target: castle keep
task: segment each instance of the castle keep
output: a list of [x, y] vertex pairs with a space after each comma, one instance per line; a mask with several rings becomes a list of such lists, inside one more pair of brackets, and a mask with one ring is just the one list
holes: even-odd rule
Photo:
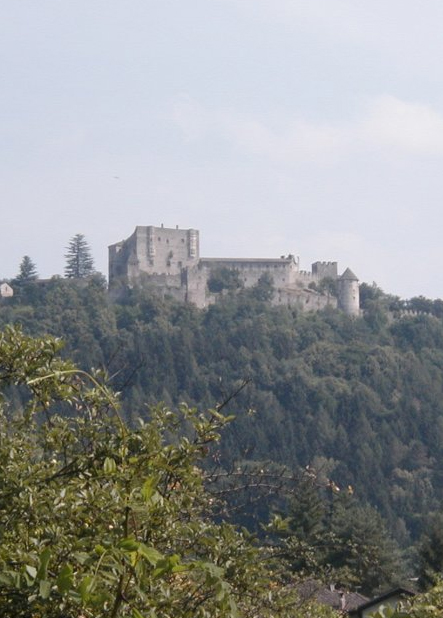
[[[275, 259], [249, 258], [200, 258], [198, 230], [147, 226], [137, 226], [130, 238], [109, 246], [109, 284], [111, 289], [117, 289], [122, 286], [132, 287], [147, 282], [164, 295], [170, 295], [179, 300], [193, 303], [201, 308], [215, 302], [221, 292], [211, 291], [211, 279], [217, 273], [234, 272], [238, 283], [247, 288], [255, 286], [264, 275], [273, 285], [272, 304], [296, 306], [304, 310], [318, 310], [326, 306], [338, 307], [349, 315], [359, 315], [359, 294], [358, 279], [348, 267], [341, 276], [338, 275], [337, 262], [314, 262], [311, 272], [299, 270], [299, 260], [290, 255]], [[336, 282], [337, 296], [322, 290], [321, 282], [326, 279]]]

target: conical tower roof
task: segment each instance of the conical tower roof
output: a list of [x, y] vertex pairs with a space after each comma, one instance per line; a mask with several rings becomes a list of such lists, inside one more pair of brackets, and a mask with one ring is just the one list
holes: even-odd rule
[[351, 268], [346, 268], [346, 269], [341, 276], [340, 279], [344, 280], [348, 280], [359, 281], [358, 277], [349, 269]]

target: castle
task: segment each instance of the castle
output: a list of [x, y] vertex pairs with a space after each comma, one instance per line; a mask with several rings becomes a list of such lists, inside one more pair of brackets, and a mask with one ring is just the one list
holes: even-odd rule
[[[300, 270], [298, 258], [290, 255], [275, 259], [249, 258], [200, 258], [198, 230], [192, 229], [166, 228], [162, 227], [138, 226], [130, 237], [109, 247], [109, 284], [112, 291], [124, 286], [132, 287], [145, 281], [163, 295], [169, 295], [179, 300], [193, 303], [201, 309], [215, 302], [224, 289], [214, 289], [214, 277], [234, 272], [237, 285], [247, 288], [253, 287], [264, 277], [273, 284], [271, 304], [295, 306], [308, 311], [316, 311], [326, 306], [337, 307], [352, 316], [359, 315], [359, 292], [358, 279], [348, 267], [341, 276], [338, 275], [337, 262], [314, 262], [311, 272]], [[329, 287], [321, 284], [326, 281], [336, 287], [336, 293], [332, 294]]]

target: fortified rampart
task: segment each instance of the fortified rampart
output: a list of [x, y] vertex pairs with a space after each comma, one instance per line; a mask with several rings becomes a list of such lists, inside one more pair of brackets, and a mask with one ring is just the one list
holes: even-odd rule
[[[312, 271], [300, 271], [298, 259], [291, 255], [268, 259], [258, 258], [201, 258], [199, 248], [199, 231], [192, 229], [166, 228], [162, 227], [138, 226], [130, 237], [109, 247], [109, 284], [111, 289], [117, 289], [122, 286], [132, 287], [143, 282], [149, 283], [160, 294], [172, 296], [177, 299], [193, 303], [201, 308], [215, 302], [220, 294], [210, 290], [208, 286], [215, 272], [236, 271], [238, 285], [245, 288], [254, 287], [265, 274], [273, 285], [272, 304], [296, 306], [306, 310], [318, 310], [326, 306], [339, 307], [349, 315], [359, 315], [358, 278], [348, 269], [339, 277], [337, 262], [315, 262], [312, 266]], [[337, 296], [333, 295], [328, 287], [320, 285], [327, 279], [337, 282]]]

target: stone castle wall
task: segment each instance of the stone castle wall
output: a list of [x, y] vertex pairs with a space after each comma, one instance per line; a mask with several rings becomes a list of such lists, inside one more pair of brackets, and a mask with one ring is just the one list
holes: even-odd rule
[[192, 229], [187, 230], [148, 226], [137, 226], [136, 230], [128, 239], [115, 244], [109, 247], [109, 278], [113, 280], [120, 278], [126, 279], [130, 282], [136, 281], [141, 272], [150, 275], [179, 275], [185, 267], [195, 265], [199, 258], [199, 232]]
[[271, 304], [274, 305], [283, 305], [291, 307], [297, 307], [304, 311], [318, 311], [328, 306], [334, 308], [336, 308], [338, 304], [337, 298], [329, 294], [319, 294], [312, 290], [304, 288], [296, 290], [284, 289], [276, 289]]
[[273, 279], [275, 286], [283, 287], [295, 285], [298, 274], [298, 266], [292, 255], [286, 258], [274, 259], [244, 259], [222, 258], [201, 258], [200, 264], [209, 271], [213, 269], [222, 267], [236, 270], [239, 274], [240, 280], [245, 288], [256, 285], [261, 276], [265, 273], [269, 274]]
[[312, 264], [312, 275], [316, 276], [318, 281], [325, 278], [338, 279], [338, 267], [337, 262], [322, 262], [318, 261]]
[[[170, 295], [177, 299], [192, 303], [201, 308], [217, 301], [217, 295], [209, 292], [207, 283], [214, 269], [224, 268], [237, 271], [242, 287], [249, 288], [255, 286], [262, 275], [268, 274], [273, 281], [274, 293], [271, 303], [275, 305], [297, 306], [305, 310], [319, 310], [329, 305], [335, 307], [338, 300], [329, 294], [322, 294], [308, 287], [327, 277], [338, 281], [340, 296], [337, 304], [348, 314], [357, 315], [359, 311], [358, 290], [358, 282], [356, 278], [340, 282], [336, 262], [315, 262], [312, 266], [312, 271], [300, 271], [298, 262], [292, 254], [275, 259], [249, 258], [200, 258], [199, 243], [199, 232], [194, 229], [185, 229], [148, 226], [138, 226], [135, 231], [129, 238], [109, 247], [109, 283], [111, 289], [120, 286], [135, 286], [143, 281], [163, 295]], [[344, 272], [352, 274], [350, 270]]]

